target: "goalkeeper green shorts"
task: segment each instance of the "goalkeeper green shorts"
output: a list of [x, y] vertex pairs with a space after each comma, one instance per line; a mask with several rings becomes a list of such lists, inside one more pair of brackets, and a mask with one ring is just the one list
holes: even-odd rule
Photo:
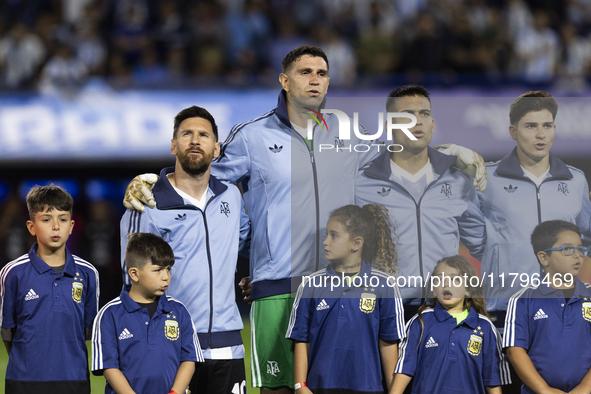
[[293, 371], [294, 341], [285, 338], [289, 322], [294, 299], [291, 294], [284, 294], [264, 298], [253, 301], [250, 314], [251, 330], [251, 362], [252, 386], [270, 390], [293, 389], [294, 381]]

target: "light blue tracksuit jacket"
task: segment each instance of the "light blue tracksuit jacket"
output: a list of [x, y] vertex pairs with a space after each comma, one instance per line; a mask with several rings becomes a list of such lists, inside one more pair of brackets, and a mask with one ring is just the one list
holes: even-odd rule
[[242, 345], [240, 331], [243, 327], [242, 320], [235, 301], [235, 273], [239, 248], [246, 244], [249, 230], [249, 221], [243, 210], [243, 202], [238, 187], [210, 176], [207, 203], [203, 211], [182, 198], [173, 188], [165, 174], [175, 171], [173, 166], [162, 170], [152, 192], [158, 205], [154, 208], [146, 207], [144, 212], [126, 210], [121, 220], [121, 259], [125, 285], [130, 283], [124, 261], [128, 237], [129, 233], [146, 232], [161, 236], [172, 248], [175, 255], [175, 263], [172, 269], [171, 281], [166, 294], [182, 302], [189, 310], [203, 349]]
[[[425, 289], [421, 287], [421, 281], [411, 282], [411, 277], [422, 277], [425, 281], [433, 270], [438, 260], [458, 253], [460, 240], [475, 258], [481, 259], [486, 239], [484, 219], [472, 179], [452, 166], [457, 158], [440, 153], [429, 147], [428, 154], [434, 170], [434, 179], [428, 186], [418, 201], [391, 175], [390, 154], [385, 152], [368, 165], [359, 175], [357, 182], [357, 204], [361, 206], [370, 203], [381, 203], [388, 209], [396, 229], [394, 239], [396, 243], [400, 273], [406, 280], [407, 285], [399, 289], [406, 305], [419, 305], [422, 297], [426, 296]], [[399, 285], [405, 284], [399, 279]]]
[[[297, 291], [301, 276], [310, 274], [326, 266], [322, 245], [326, 232], [326, 224], [331, 211], [341, 206], [355, 203], [355, 174], [360, 167], [376, 155], [377, 147], [366, 153], [348, 152], [348, 145], [364, 144], [351, 131], [352, 141], [338, 140], [339, 132], [337, 117], [331, 114], [323, 114], [328, 127], [315, 125], [311, 151], [303, 138], [291, 126], [287, 112], [285, 92], [281, 91], [276, 108], [251, 121], [237, 125], [231, 131], [227, 140], [223, 143], [220, 156], [212, 164], [212, 171], [218, 178], [242, 184], [246, 208], [252, 223], [250, 253], [251, 299], [255, 299]], [[321, 143], [325, 146], [340, 144], [345, 150], [327, 149], [320, 151]]]
[[550, 176], [543, 181], [539, 187], [523, 173], [515, 150], [498, 162], [487, 164], [488, 182], [486, 189], [479, 196], [485, 217], [488, 238], [482, 262], [482, 271], [485, 275], [485, 292], [488, 311], [506, 311], [509, 297], [527, 285], [519, 276], [511, 287], [515, 274], [524, 274], [523, 279], [542, 272], [531, 244], [531, 235], [535, 227], [544, 221], [553, 220], [562, 220], [578, 224], [584, 237], [584, 243], [588, 244], [591, 236], [591, 203], [589, 199], [589, 188], [583, 172], [576, 168], [568, 166], [550, 152]]

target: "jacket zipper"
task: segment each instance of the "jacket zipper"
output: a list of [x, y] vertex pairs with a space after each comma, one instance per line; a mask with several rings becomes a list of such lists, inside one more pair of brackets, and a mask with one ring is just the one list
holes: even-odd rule
[[302, 141], [308, 150], [310, 155], [310, 160], [312, 167], [313, 171], [313, 175], [315, 198], [316, 222], [316, 238], [315, 267], [314, 272], [319, 270], [320, 257], [319, 253], [320, 235], [320, 217], [319, 203], [318, 182], [317, 171], [315, 162], [314, 151], [314, 134], [312, 135], [311, 146], [310, 148], [304, 139], [298, 132], [294, 132]]
[[211, 254], [210, 248], [209, 233], [205, 212], [209, 204], [216, 196], [212, 196], [205, 206], [203, 210], [200, 210], [203, 216], [204, 225], [205, 229], [206, 241], [206, 248], [208, 261], [209, 273], [209, 305], [210, 309], [209, 324], [207, 338], [207, 348], [211, 348], [211, 336], [213, 320], [213, 272]]
[[[428, 189], [439, 180], [439, 177], [428, 184], [420, 198], [418, 204], [412, 195], [408, 191], [408, 190], [398, 183], [390, 179], [380, 177], [376, 176], [368, 175], [368, 177], [379, 180], [388, 182], [396, 186], [402, 190], [410, 196], [412, 200], [415, 204], [415, 209], [417, 222], [418, 242], [419, 262], [420, 274], [423, 279], [424, 277], [424, 270], [422, 256], [422, 244], [420, 212], [420, 204], [424, 195], [425, 195]], [[426, 298], [425, 290], [423, 288], [422, 298]]]

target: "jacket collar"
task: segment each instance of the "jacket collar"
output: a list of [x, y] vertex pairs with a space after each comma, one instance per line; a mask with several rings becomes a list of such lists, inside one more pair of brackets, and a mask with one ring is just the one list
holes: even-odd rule
[[[380, 156], [370, 163], [368, 168], [363, 172], [368, 176], [376, 178], [381, 178], [390, 179], [390, 175], [392, 174], [390, 162], [390, 153], [388, 150], [384, 150]], [[435, 173], [440, 177], [455, 163], [456, 157], [452, 155], [448, 155], [441, 153], [430, 147], [427, 147], [429, 159], [433, 167]]]
[[291, 128], [291, 123], [289, 119], [287, 108], [286, 98], [286, 94], [285, 89], [284, 91], [283, 88], [279, 94], [277, 106], [275, 110], [275, 113], [280, 120], [286, 127]]
[[[120, 294], [120, 299], [127, 312], [132, 313], [142, 308], [129, 296], [129, 290], [131, 289], [131, 285], [125, 285]], [[170, 304], [165, 294], [159, 297], [157, 311], [162, 311], [163, 313], [167, 313], [172, 311]]]
[[[28, 254], [30, 262], [39, 274], [41, 274], [51, 270], [54, 267], [51, 267], [37, 255], [38, 243], [35, 243], [31, 248]], [[61, 273], [68, 274], [66, 275], [73, 277], [76, 275], [76, 268], [74, 259], [72, 255], [67, 248], [65, 248], [66, 256], [65, 266]]]
[[[168, 167], [161, 170], [160, 176], [153, 189], [153, 193], [157, 204], [157, 209], [169, 209], [175, 207], [185, 206], [185, 203], [183, 199], [174, 189], [170, 183], [166, 175], [175, 171], [175, 167]], [[215, 197], [227, 190], [227, 186], [221, 182], [211, 174], [209, 180], [209, 187]]]
[[[575, 291], [573, 297], [582, 298], [587, 298], [591, 297], [591, 287], [587, 287], [589, 285], [581, 281], [575, 277]], [[538, 288], [542, 295], [547, 296], [551, 294], [556, 293], [555, 297], [563, 297], [562, 290], [556, 289], [550, 286], [546, 283], [542, 283]]]
[[[439, 322], [443, 322], [449, 319], [456, 319], [452, 315], [448, 313], [446, 309], [441, 306], [439, 302], [435, 302], [434, 311], [435, 316]], [[474, 308], [470, 308], [469, 313], [465, 320], [464, 320], [459, 324], [465, 324], [474, 329], [478, 328], [478, 314]]]
[[[526, 177], [519, 162], [517, 154], [517, 146], [511, 152], [500, 161], [495, 172], [495, 174], [508, 177]], [[572, 179], [573, 175], [572, 174], [564, 162], [563, 162], [552, 153], [549, 153], [550, 167], [549, 173], [551, 177], [557, 179]]]

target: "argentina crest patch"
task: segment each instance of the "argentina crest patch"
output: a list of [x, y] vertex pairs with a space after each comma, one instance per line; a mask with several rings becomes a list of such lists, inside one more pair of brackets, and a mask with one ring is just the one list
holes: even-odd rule
[[179, 337], [179, 331], [178, 322], [175, 320], [166, 320], [165, 323], [165, 334], [166, 338], [172, 341], [177, 340]]
[[81, 303], [82, 299], [83, 287], [82, 279], [79, 277], [79, 273], [76, 273], [76, 276], [73, 283], [72, 284], [72, 299], [77, 303]]
[[471, 335], [470, 338], [467, 349], [469, 354], [473, 356], [477, 356], [480, 354], [482, 346], [482, 337], [481, 337], [477, 335]]
[[373, 312], [375, 308], [376, 299], [376, 295], [371, 293], [362, 293], [361, 295], [360, 304], [359, 306], [361, 311], [368, 314]]
[[582, 314], [584, 319], [590, 322], [591, 322], [591, 302], [583, 302], [582, 305]]

